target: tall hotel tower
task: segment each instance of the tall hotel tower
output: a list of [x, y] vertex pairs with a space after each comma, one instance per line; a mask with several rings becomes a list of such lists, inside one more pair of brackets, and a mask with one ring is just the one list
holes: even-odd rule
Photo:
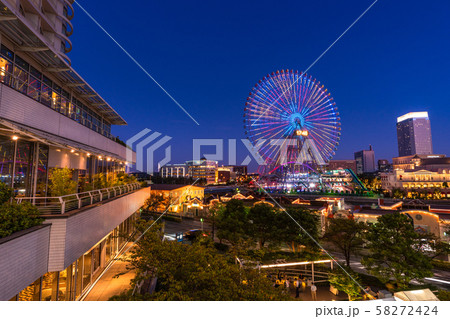
[[398, 149], [400, 157], [418, 154], [421, 155], [432, 154], [432, 143], [431, 130], [428, 112], [411, 112], [397, 118], [397, 129]]

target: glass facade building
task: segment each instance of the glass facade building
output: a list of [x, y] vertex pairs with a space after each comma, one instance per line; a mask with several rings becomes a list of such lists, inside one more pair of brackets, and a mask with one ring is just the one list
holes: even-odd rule
[[12, 140], [10, 136], [0, 135], [0, 181], [13, 188], [18, 196], [32, 196], [35, 194], [38, 196], [46, 196], [47, 188], [48, 166], [48, 157], [49, 149], [48, 145], [43, 144], [25, 139]]
[[[45, 197], [52, 194], [48, 194], [49, 176], [53, 167], [49, 167], [49, 155], [50, 149], [49, 145], [38, 142], [31, 138], [23, 137], [13, 140], [10, 135], [4, 135], [0, 134], [0, 181], [14, 189], [16, 196], [21, 196], [32, 197], [36, 196]], [[72, 169], [72, 178], [79, 183], [78, 192], [84, 191], [83, 186], [83, 181], [88, 182], [92, 182], [94, 175], [102, 173], [106, 175], [121, 172], [125, 172], [126, 163], [116, 160], [95, 156], [88, 156], [86, 159], [86, 166], [81, 168]]]
[[28, 96], [46, 106], [51, 108], [73, 120], [109, 138], [114, 138], [111, 134], [111, 124], [99, 115], [94, 112], [78, 99], [71, 94], [27, 62], [4, 45], [2, 43], [0, 53], [0, 82]]

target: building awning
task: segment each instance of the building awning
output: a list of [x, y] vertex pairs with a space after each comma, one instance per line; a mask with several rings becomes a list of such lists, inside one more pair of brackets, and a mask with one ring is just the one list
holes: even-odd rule
[[122, 161], [126, 161], [126, 159], [116, 154], [109, 152], [78, 142], [53, 134], [36, 129], [28, 126], [3, 119], [0, 119], [0, 124], [6, 127], [12, 131], [22, 134], [31, 138], [37, 141], [51, 146], [68, 149], [73, 149], [78, 150], [85, 153], [89, 153], [96, 156], [103, 156]]

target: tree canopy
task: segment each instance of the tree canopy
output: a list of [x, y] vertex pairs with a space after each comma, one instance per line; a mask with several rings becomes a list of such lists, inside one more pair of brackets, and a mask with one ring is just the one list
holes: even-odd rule
[[279, 237], [278, 234], [278, 220], [280, 216], [278, 212], [275, 208], [270, 205], [264, 203], [260, 203], [250, 208], [249, 212], [248, 217], [250, 223], [249, 232], [252, 237], [259, 242], [259, 248], [264, 248], [265, 243], [270, 240], [273, 242], [277, 242]]
[[236, 256], [240, 255], [243, 250], [250, 245], [249, 240], [249, 226], [250, 228], [248, 217], [247, 210], [242, 201], [233, 199], [226, 203], [225, 209], [216, 217], [217, 232], [217, 236], [221, 241], [224, 240], [232, 246], [232, 250], [235, 252]]
[[55, 196], [55, 197], [67, 195], [77, 193], [77, 182], [72, 179], [72, 170], [68, 168], [55, 168], [52, 169], [49, 177], [50, 183], [49, 187], [51, 196]]
[[287, 244], [292, 250], [294, 252], [299, 250], [300, 246], [304, 246], [307, 250], [313, 251], [317, 251], [321, 248], [317, 244], [319, 237], [319, 222], [320, 224], [319, 216], [315, 213], [308, 209], [294, 207], [286, 209], [286, 212], [279, 213], [279, 218], [277, 218], [277, 224], [279, 239]]
[[325, 232], [321, 238], [329, 243], [344, 255], [347, 267], [350, 267], [350, 261], [351, 255], [356, 253], [362, 246], [364, 242], [363, 234], [367, 230], [367, 226], [365, 223], [356, 221], [354, 219], [344, 218], [330, 218]]
[[31, 227], [42, 224], [43, 220], [40, 216], [38, 209], [26, 201], [20, 204], [8, 201], [13, 197], [14, 193], [6, 184], [0, 182], [0, 238], [6, 237], [18, 231], [30, 228]]
[[339, 290], [344, 292], [348, 295], [349, 301], [359, 299], [363, 292], [361, 287], [359, 283], [361, 282], [358, 274], [352, 271], [348, 268], [346, 273], [340, 269], [338, 269], [328, 274], [330, 284]]
[[402, 289], [407, 287], [410, 281], [414, 279], [420, 281], [427, 276], [432, 276], [432, 272], [431, 259], [424, 254], [424, 248], [429, 245], [428, 240], [422, 235], [414, 230], [413, 223], [407, 215], [396, 212], [378, 217], [377, 223], [371, 225], [367, 233], [366, 237], [368, 241], [367, 245], [370, 255], [362, 258], [362, 263], [368, 270], [372, 274], [377, 277], [383, 282], [388, 282], [394, 278], [398, 286]]
[[[289, 296], [283, 293], [281, 289], [276, 289], [263, 273], [253, 268], [242, 268], [235, 264], [232, 257], [218, 252], [214, 247], [212, 241], [205, 239], [190, 245], [183, 244], [173, 241], [161, 241], [161, 232], [156, 229], [151, 229], [140, 239], [132, 253], [130, 263], [136, 270], [136, 276], [133, 282], [133, 287], [126, 293], [116, 296], [112, 300], [165, 300], [178, 301], [197, 300], [201, 301], [212, 300], [290, 300]], [[134, 291], [135, 284], [148, 279], [157, 276], [157, 283], [155, 292], [151, 294], [141, 294], [139, 290]]]

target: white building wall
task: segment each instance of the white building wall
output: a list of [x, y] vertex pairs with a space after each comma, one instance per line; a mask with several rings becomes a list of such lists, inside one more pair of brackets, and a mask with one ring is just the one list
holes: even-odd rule
[[68, 217], [63, 215], [46, 219], [45, 223], [52, 223], [51, 241], [49, 255], [49, 271], [59, 271], [63, 270], [102, 239], [117, 226], [129, 217], [141, 207], [146, 199], [150, 196], [150, 192], [149, 188], [144, 188], [133, 193], [80, 212]]
[[60, 168], [81, 169], [85, 170], [87, 168], [86, 165], [87, 156], [83, 153], [79, 153], [77, 155], [65, 149], [59, 149], [59, 152], [56, 148], [50, 147], [49, 152], [48, 165], [51, 169], [56, 167]]
[[[29, 232], [32, 229], [19, 232], [12, 236], [19, 236], [5, 242], [8, 238], [0, 239], [0, 300], [8, 300], [15, 296], [17, 292], [24, 289], [38, 278], [47, 272], [48, 264], [49, 241], [50, 235], [50, 227], [46, 226], [38, 226], [36, 230]], [[26, 233], [23, 235], [19, 234]]]

